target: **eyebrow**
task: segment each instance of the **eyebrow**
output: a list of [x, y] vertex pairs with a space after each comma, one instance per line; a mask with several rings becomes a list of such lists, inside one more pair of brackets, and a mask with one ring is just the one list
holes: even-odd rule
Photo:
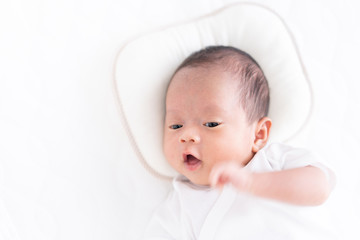
[[226, 113], [228, 112], [221, 107], [222, 106], [214, 105], [209, 105], [204, 108], [207, 112], [214, 112], [218, 113], [218, 112], [222, 113]]
[[[217, 105], [209, 105], [204, 107], [205, 111], [207, 112], [214, 113], [212, 112], [219, 113], [226, 113], [228, 112], [221, 107]], [[166, 113], [169, 114], [178, 114], [179, 112], [179, 110], [171, 108], [170, 109], [166, 109]]]

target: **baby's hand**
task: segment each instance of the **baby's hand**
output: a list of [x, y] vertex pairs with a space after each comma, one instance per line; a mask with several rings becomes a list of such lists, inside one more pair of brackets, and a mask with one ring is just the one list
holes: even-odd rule
[[229, 183], [233, 185], [237, 189], [240, 191], [250, 192], [252, 183], [253, 174], [249, 171], [245, 169], [240, 166], [235, 162], [221, 162], [223, 163], [216, 164], [213, 168], [210, 174], [209, 180], [212, 187], [217, 187], [222, 188], [225, 184]]

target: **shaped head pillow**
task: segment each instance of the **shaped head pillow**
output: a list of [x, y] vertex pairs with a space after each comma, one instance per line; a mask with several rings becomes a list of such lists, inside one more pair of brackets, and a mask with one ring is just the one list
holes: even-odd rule
[[282, 19], [273, 11], [255, 4], [241, 3], [226, 7], [214, 13], [192, 21], [142, 36], [128, 43], [120, 50], [115, 63], [114, 78], [115, 88], [124, 125], [133, 148], [139, 159], [147, 169], [158, 176], [167, 178], [175, 176], [176, 172], [172, 169], [163, 156], [162, 145], [163, 126], [165, 110], [165, 96], [168, 83], [177, 66], [190, 54], [207, 46], [216, 45], [234, 46], [250, 54], [259, 64], [263, 70], [268, 80], [270, 88], [270, 104], [269, 117], [274, 121], [270, 137], [271, 141], [287, 141], [297, 135], [302, 129], [309, 119], [312, 107], [312, 100], [310, 84], [292, 35]]

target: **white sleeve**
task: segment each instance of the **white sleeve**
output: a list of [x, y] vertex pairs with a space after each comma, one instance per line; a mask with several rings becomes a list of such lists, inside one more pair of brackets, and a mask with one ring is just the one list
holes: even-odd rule
[[165, 202], [156, 210], [149, 223], [145, 231], [143, 239], [150, 240], [174, 240], [181, 239], [181, 230], [180, 215], [179, 211], [180, 207], [178, 197], [177, 199], [176, 194], [173, 190], [169, 195]]
[[277, 170], [283, 170], [296, 168], [308, 166], [313, 166], [318, 168], [324, 172], [332, 186], [335, 184], [335, 176], [333, 172], [326, 165], [323, 161], [320, 156], [306, 149], [298, 148], [294, 148], [287, 145], [281, 144], [274, 144], [276, 143], [270, 145], [266, 151], [268, 156], [268, 161], [271, 162], [271, 165], [276, 166]]

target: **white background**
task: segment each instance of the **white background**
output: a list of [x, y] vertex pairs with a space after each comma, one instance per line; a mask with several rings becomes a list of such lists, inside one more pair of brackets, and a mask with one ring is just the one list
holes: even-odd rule
[[[112, 69], [117, 52], [125, 42], [139, 35], [171, 24], [198, 17], [235, 1], [225, 0], [177, 0], [136, 0], [132, 1], [118, 0], [41, 0], [0, 0], [0, 239], [135, 239], [140, 235], [153, 207], [166, 195], [168, 184], [155, 178], [145, 171], [137, 160], [125, 136], [112, 88]], [[313, 83], [315, 95], [315, 113], [308, 145], [322, 153], [337, 173], [338, 184], [327, 204], [332, 208], [334, 224], [340, 239], [360, 239], [359, 229], [360, 223], [360, 153], [360, 123], [360, 97], [359, 60], [360, 52], [359, 3], [355, 0], [259, 0], [255, 1], [276, 10], [286, 21], [293, 31]]]

